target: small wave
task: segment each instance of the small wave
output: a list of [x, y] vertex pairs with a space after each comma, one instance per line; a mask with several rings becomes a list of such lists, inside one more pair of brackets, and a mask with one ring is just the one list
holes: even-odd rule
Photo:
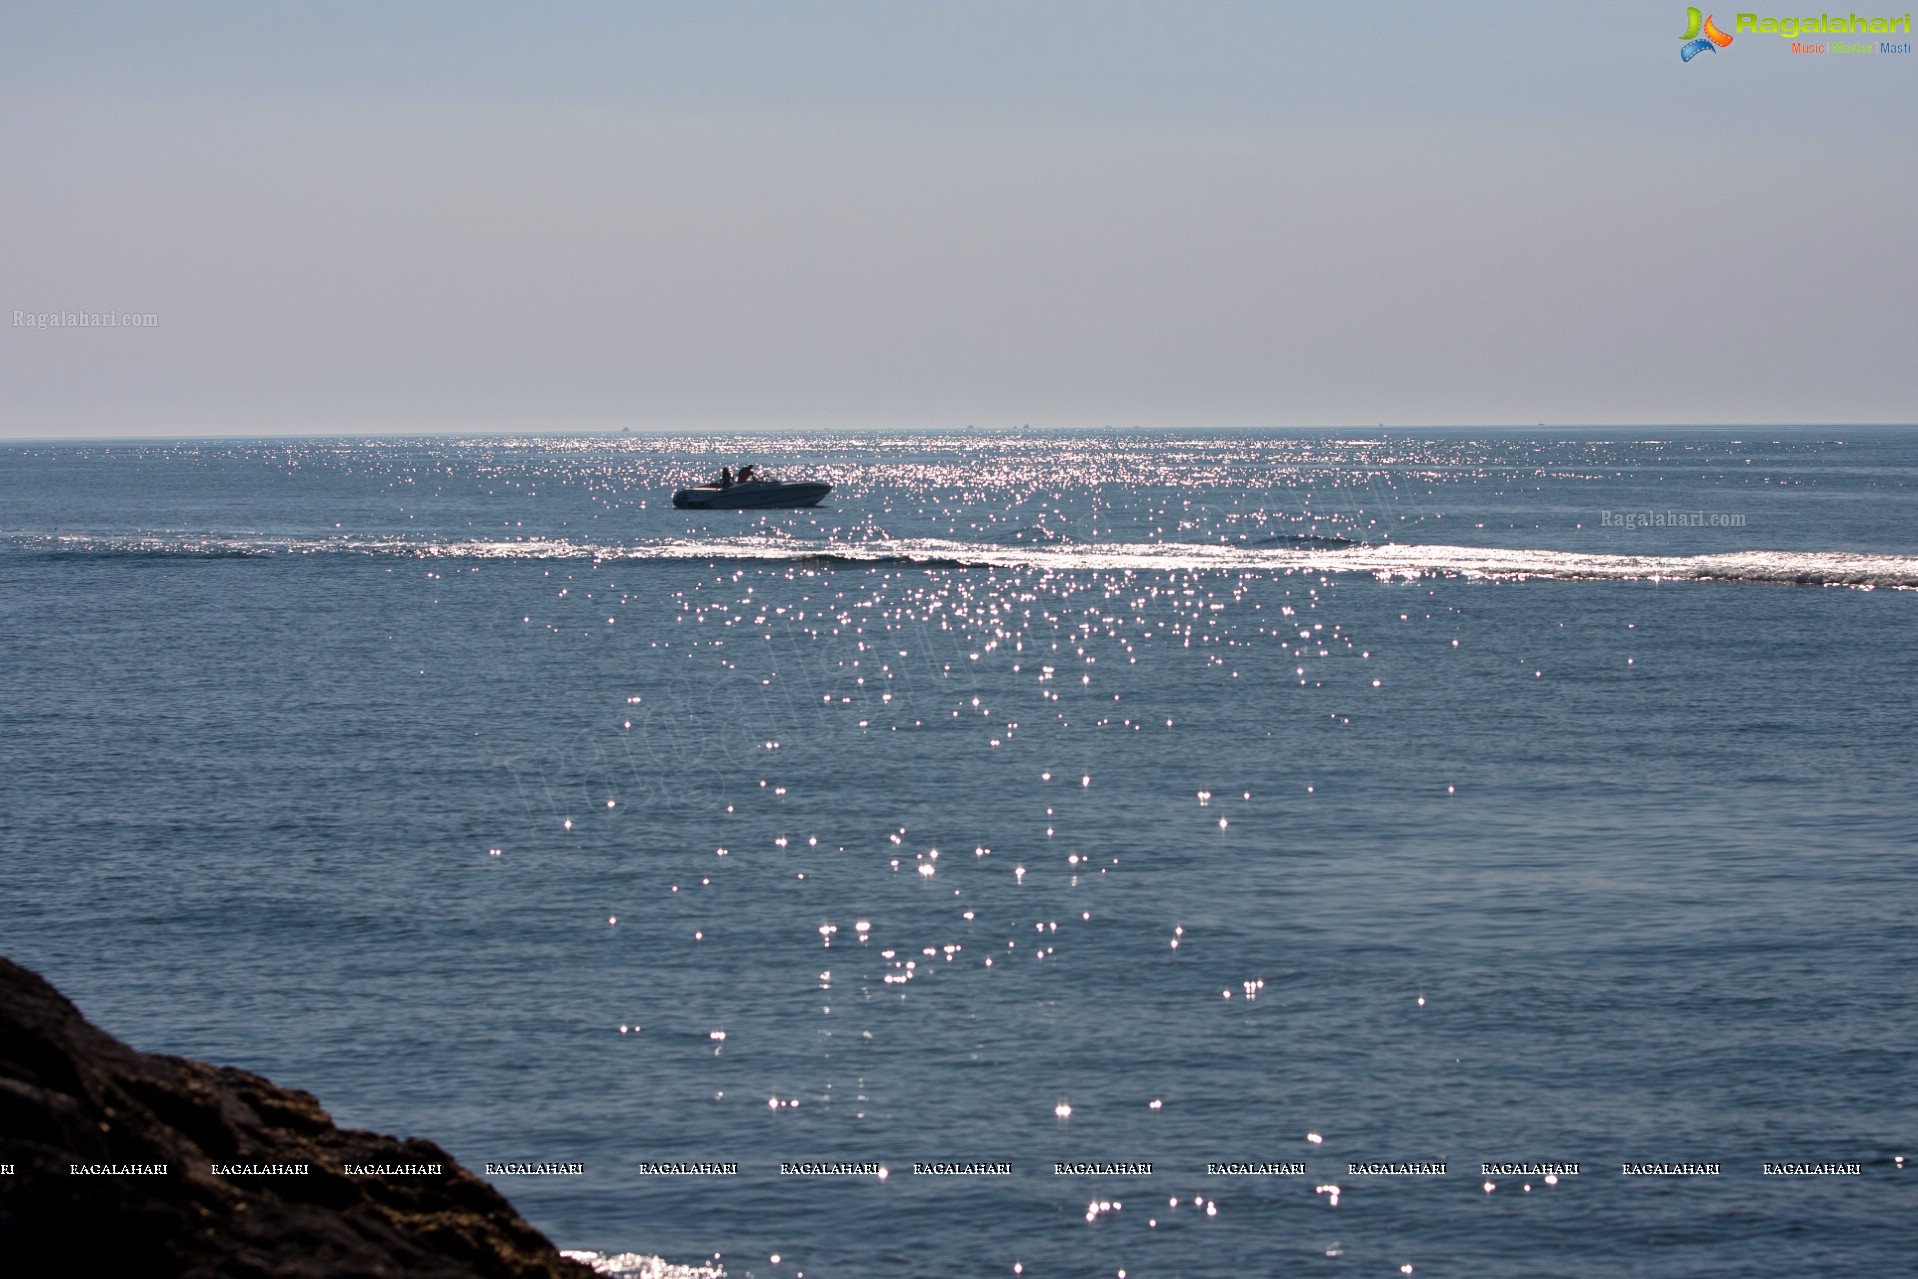
[[1063, 531], [1048, 528], [1042, 525], [1034, 525], [1011, 530], [996, 531], [985, 535], [982, 540], [987, 544], [1001, 546], [1040, 545], [1063, 545], [1078, 541], [1071, 535]]
[[23, 540], [57, 555], [210, 557], [330, 554], [513, 561], [584, 560], [599, 562], [752, 562], [860, 566], [897, 565], [947, 569], [992, 568], [1050, 571], [1264, 571], [1284, 573], [1364, 574], [1387, 580], [1442, 576], [1494, 579], [1713, 581], [1918, 589], [1918, 556], [1759, 550], [1690, 556], [1629, 555], [1465, 546], [1356, 544], [1263, 546], [1181, 543], [1074, 543], [1069, 545], [1003, 546], [936, 538], [833, 542], [754, 536], [706, 540], [679, 538], [623, 545], [573, 541], [562, 538], [515, 540], [456, 540], [240, 537], [163, 539], [148, 537], [118, 539], [64, 535]]
[[1364, 545], [1356, 539], [1338, 535], [1326, 535], [1299, 533], [1272, 533], [1253, 539], [1252, 545], [1260, 547], [1287, 546], [1335, 548]]
[[726, 1279], [723, 1267], [716, 1263], [675, 1264], [659, 1257], [628, 1252], [613, 1254], [571, 1249], [562, 1251], [563, 1256], [590, 1266], [597, 1273], [610, 1279]]

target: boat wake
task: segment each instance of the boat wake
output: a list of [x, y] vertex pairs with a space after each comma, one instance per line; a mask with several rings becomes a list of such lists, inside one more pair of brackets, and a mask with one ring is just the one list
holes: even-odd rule
[[1632, 555], [1444, 545], [1243, 545], [1164, 542], [1003, 544], [932, 538], [849, 542], [758, 536], [606, 544], [561, 538], [477, 539], [206, 537], [99, 537], [56, 535], [8, 539], [21, 549], [69, 557], [240, 557], [336, 554], [501, 561], [586, 560], [596, 562], [747, 562], [858, 566], [904, 565], [924, 568], [1056, 571], [1227, 571], [1367, 575], [1384, 580], [1447, 577], [1495, 579], [1708, 581], [1918, 589], [1918, 557], [1821, 551], [1756, 550], [1689, 556]]

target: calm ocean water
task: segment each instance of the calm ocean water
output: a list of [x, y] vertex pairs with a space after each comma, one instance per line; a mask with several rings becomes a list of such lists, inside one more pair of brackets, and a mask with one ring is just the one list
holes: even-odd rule
[[[1755, 428], [1733, 431], [1258, 433], [200, 442], [0, 446], [0, 951], [45, 973], [101, 1025], [138, 1046], [239, 1065], [317, 1093], [343, 1124], [432, 1136], [466, 1163], [582, 1163], [584, 1173], [494, 1178], [538, 1227], [629, 1272], [745, 1276], [1782, 1275], [1906, 1273], [1912, 1254], [1918, 875], [1918, 431]], [[839, 486], [812, 512], [675, 512], [669, 491], [744, 459]], [[1010, 1175], [915, 1175], [932, 1161], [1011, 1165]], [[1717, 1175], [1625, 1175], [1624, 1164], [1717, 1164]], [[782, 1175], [781, 1162], [882, 1167], [846, 1175]], [[1767, 1176], [1765, 1164], [1858, 1165], [1855, 1173]], [[672, 1162], [737, 1164], [735, 1176], [656, 1173]], [[1437, 1165], [1443, 1176], [1353, 1172], [1351, 1165]], [[1208, 1173], [1222, 1162], [1275, 1165], [1270, 1176]]]

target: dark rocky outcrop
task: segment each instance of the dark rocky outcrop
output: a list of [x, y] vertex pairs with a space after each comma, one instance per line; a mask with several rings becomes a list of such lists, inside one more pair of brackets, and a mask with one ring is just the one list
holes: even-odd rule
[[[336, 1128], [315, 1097], [240, 1070], [134, 1050], [89, 1024], [75, 1007], [36, 974], [0, 958], [0, 1271], [12, 1276], [83, 1276], [93, 1279], [339, 1279], [475, 1277], [486, 1279], [583, 1279], [593, 1272], [565, 1259], [493, 1189], [430, 1142]], [[425, 1176], [346, 1175], [346, 1165], [436, 1165], [444, 1172]], [[308, 1165], [305, 1175], [221, 1175], [215, 1165]], [[168, 1165], [165, 1175], [74, 1175], [72, 1164], [106, 1167]]]

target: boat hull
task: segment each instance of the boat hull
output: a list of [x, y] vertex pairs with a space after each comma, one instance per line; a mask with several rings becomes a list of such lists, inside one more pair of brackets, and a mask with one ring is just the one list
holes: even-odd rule
[[813, 482], [772, 482], [764, 484], [749, 482], [728, 487], [704, 486], [675, 491], [673, 505], [681, 509], [791, 509], [815, 506], [832, 490], [832, 484]]

